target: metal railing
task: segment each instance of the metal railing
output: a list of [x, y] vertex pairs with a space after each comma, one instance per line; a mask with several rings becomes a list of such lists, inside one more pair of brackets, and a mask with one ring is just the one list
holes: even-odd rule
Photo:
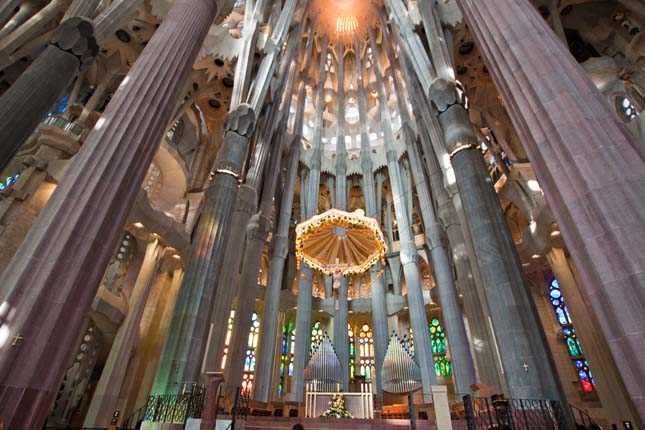
[[235, 430], [238, 418], [244, 421], [246, 421], [248, 417], [250, 397], [249, 393], [242, 393], [240, 386], [236, 387], [236, 391], [233, 408], [231, 412], [232, 418], [231, 424], [227, 427], [231, 430]]
[[148, 402], [144, 418], [145, 421], [168, 423], [185, 423], [188, 418], [200, 418], [203, 405], [205, 398], [206, 390], [202, 387], [195, 387], [192, 392], [178, 394], [155, 396], [151, 396]]
[[603, 428], [594, 421], [592, 417], [586, 412], [570, 404], [569, 406], [571, 410], [576, 427], [576, 429], [593, 430], [599, 430]]
[[489, 398], [472, 397], [467, 395], [463, 398], [468, 426], [468, 430], [570, 430], [567, 425], [561, 403], [559, 401], [526, 399], [507, 399], [502, 396], [493, 396]]

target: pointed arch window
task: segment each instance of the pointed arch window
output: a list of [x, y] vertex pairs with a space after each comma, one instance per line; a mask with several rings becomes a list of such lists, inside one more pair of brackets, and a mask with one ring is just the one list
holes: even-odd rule
[[293, 375], [293, 366], [295, 343], [295, 325], [293, 321], [289, 321], [286, 325], [283, 326], [282, 336], [281, 357], [279, 371], [279, 375], [278, 396], [282, 398], [288, 379]]
[[593, 391], [595, 388], [595, 383], [587, 361], [584, 356], [584, 352], [581, 344], [576, 334], [572, 319], [567, 307], [558, 282], [554, 277], [549, 285], [549, 297], [558, 322], [562, 329], [563, 336], [574, 365], [578, 378], [584, 391]]
[[257, 313], [254, 312], [252, 318], [252, 325], [249, 334], [246, 355], [244, 365], [244, 372], [242, 384], [242, 393], [249, 394], [252, 392], [254, 379], [254, 375], [256, 364], [256, 353], [258, 345], [260, 325]]
[[452, 376], [452, 369], [450, 360], [447, 357], [447, 349], [446, 345], [445, 332], [441, 323], [437, 317], [431, 320], [429, 329], [430, 335], [431, 345], [436, 376], [448, 377]]
[[312, 328], [310, 351], [313, 352], [314, 348], [323, 340], [324, 334], [322, 327], [322, 325], [320, 321], [315, 321], [312, 327]]
[[359, 336], [359, 353], [360, 361], [359, 374], [365, 377], [366, 380], [370, 380], [375, 379], [376, 373], [375, 369], [373, 333], [369, 324], [362, 324]]
[[225, 345], [221, 363], [221, 368], [223, 371], [226, 367], [229, 351], [232, 334], [233, 325], [235, 314], [235, 310], [231, 310], [229, 317], [227, 326], [227, 330], [225, 340]]

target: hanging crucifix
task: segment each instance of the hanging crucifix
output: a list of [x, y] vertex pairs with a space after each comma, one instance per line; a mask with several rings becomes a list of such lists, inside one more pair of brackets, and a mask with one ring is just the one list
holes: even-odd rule
[[335, 298], [335, 310], [338, 311], [339, 309], [339, 293], [344, 272], [344, 270], [349, 266], [346, 264], [339, 264], [339, 258], [336, 258], [335, 264], [332, 268], [332, 293]]

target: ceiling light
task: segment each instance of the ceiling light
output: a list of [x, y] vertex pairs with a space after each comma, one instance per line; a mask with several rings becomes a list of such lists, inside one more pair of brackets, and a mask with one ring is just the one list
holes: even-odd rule
[[537, 260], [541, 258], [542, 257], [538, 254], [533, 254], [531, 258], [535, 260]]
[[541, 188], [537, 180], [528, 180], [527, 183], [528, 186], [532, 191], [537, 192], [541, 191]]
[[559, 230], [555, 230], [551, 232], [550, 236], [552, 237], [556, 237], [560, 236], [561, 232]]
[[351, 10], [345, 9], [339, 12], [338, 21], [337, 19], [336, 29], [339, 34], [346, 34], [355, 32], [358, 28], [358, 21], [356, 17]]
[[144, 226], [141, 222], [137, 222], [133, 224], [135, 227], [139, 228], [143, 228]]

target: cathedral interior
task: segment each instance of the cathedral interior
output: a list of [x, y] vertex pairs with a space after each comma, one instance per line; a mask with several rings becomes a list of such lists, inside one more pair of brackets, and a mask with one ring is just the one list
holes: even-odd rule
[[[392, 428], [442, 429], [641, 429], [645, 419], [645, 114], [645, 2], [633, 0], [1, 0], [0, 13], [0, 429], [219, 429], [222, 421], [234, 427], [242, 403], [246, 428], [331, 428], [312, 420], [332, 416], [391, 421]], [[483, 423], [491, 411], [509, 417], [509, 423]]]

